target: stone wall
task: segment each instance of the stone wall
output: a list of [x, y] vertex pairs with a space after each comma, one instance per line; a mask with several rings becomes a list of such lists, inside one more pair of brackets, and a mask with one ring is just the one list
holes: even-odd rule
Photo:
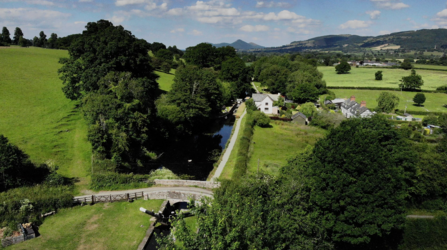
[[191, 186], [195, 186], [205, 188], [211, 188], [211, 189], [220, 187], [220, 183], [218, 182], [205, 181], [189, 180], [179, 180], [161, 179], [157, 179], [153, 181], [156, 185], [173, 186], [187, 186], [185, 187]]
[[186, 201], [190, 199], [199, 200], [204, 197], [211, 197], [212, 199], [212, 195], [204, 193], [197, 192], [179, 191], [150, 191], [144, 193], [144, 197], [148, 199], [165, 199], [163, 200], [169, 199], [184, 200]]

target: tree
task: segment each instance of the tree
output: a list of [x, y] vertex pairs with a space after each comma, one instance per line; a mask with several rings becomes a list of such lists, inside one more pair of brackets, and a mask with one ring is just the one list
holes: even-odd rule
[[38, 47], [40, 47], [39, 40], [39, 39], [36, 35], [33, 39], [33, 46]]
[[155, 54], [159, 51], [158, 50], [162, 49], [166, 49], [166, 47], [163, 43], [155, 42], [153, 43], [152, 43], [150, 47], [151, 47], [152, 52]]
[[20, 37], [19, 40], [18, 45], [22, 47], [26, 47], [27, 45], [27, 40], [22, 37]]
[[[305, 209], [310, 206], [301, 195], [305, 192], [302, 186], [302, 178], [298, 175], [284, 177], [280, 179], [261, 174], [257, 177], [247, 176], [237, 181], [223, 181], [220, 188], [214, 190], [214, 200], [203, 201], [202, 205], [193, 206], [192, 210], [197, 217], [197, 222], [201, 232], [198, 234], [187, 226], [184, 219], [180, 218], [173, 223], [176, 229], [173, 233], [178, 241], [182, 242], [185, 249], [209, 249], [213, 250], [226, 249], [319, 249], [324, 250], [331, 249], [331, 245], [328, 241], [322, 225], [317, 224], [313, 218], [313, 214], [309, 214]], [[171, 237], [169, 238], [165, 249], [179, 249], [173, 242]]]
[[375, 80], [382, 80], [383, 76], [382, 71], [377, 71], [375, 74]]
[[401, 81], [400, 79], [401, 84], [399, 84], [399, 87], [405, 90], [416, 90], [420, 89], [424, 82], [422, 79], [423, 78], [419, 75], [415, 73], [417, 72], [413, 69], [412, 68], [410, 76], [402, 77]]
[[317, 114], [317, 110], [314, 103], [309, 102], [302, 105], [301, 106], [300, 112], [307, 116], [308, 117], [312, 117]]
[[314, 102], [318, 100], [318, 96], [327, 92], [326, 83], [323, 79], [323, 74], [317, 70], [317, 68], [309, 64], [301, 63], [294, 65], [294, 67], [297, 67], [297, 70], [290, 74], [287, 81], [287, 97], [299, 103]]
[[187, 63], [195, 65], [201, 68], [207, 67], [211, 67], [214, 65], [216, 48], [211, 44], [207, 43], [201, 43], [193, 47], [188, 47], [185, 52], [184, 57]]
[[422, 121], [423, 126], [432, 125], [439, 125], [438, 117], [436, 115], [432, 114], [429, 114], [425, 116], [424, 117]]
[[221, 108], [223, 104], [222, 87], [217, 81], [214, 72], [208, 69], [201, 69], [192, 65], [188, 65], [185, 67], [180, 67], [177, 69], [171, 91], [167, 94], [168, 103], [172, 104], [179, 108], [181, 112], [180, 115], [177, 119], [184, 121], [185, 132], [199, 131], [205, 126], [217, 115], [221, 113]]
[[318, 100], [319, 94], [318, 89], [311, 83], [302, 83], [304, 84], [299, 84], [292, 92], [287, 95], [290, 98], [295, 102], [299, 103], [314, 102]]
[[171, 65], [168, 61], [164, 61], [161, 65], [161, 70], [165, 73], [169, 74], [171, 69]]
[[58, 34], [52, 33], [50, 37], [50, 39], [48, 39], [48, 47], [51, 48], [57, 48], [57, 42], [58, 38], [57, 35]]
[[105, 20], [101, 20], [97, 22], [90, 22], [86, 25], [86, 29], [80, 37], [76, 39], [69, 49], [69, 54], [70, 58], [64, 58], [60, 60], [63, 65], [58, 72], [63, 83], [63, 91], [66, 97], [73, 100], [82, 99], [85, 94], [99, 89], [98, 81], [110, 72], [130, 72], [134, 78], [146, 78], [153, 87], [154, 91], [148, 93], [148, 98], [155, 100], [159, 93], [156, 89], [158, 89], [157, 77], [153, 72], [150, 62], [150, 58], [144, 45], [146, 44], [137, 39], [130, 32], [125, 30], [122, 26], [115, 26], [110, 22]]
[[290, 72], [287, 68], [277, 65], [272, 65], [262, 70], [260, 74], [259, 79], [260, 80], [262, 85], [268, 87], [270, 92], [275, 93], [285, 93], [286, 91], [286, 86], [287, 80], [290, 74]]
[[4, 45], [8, 45], [12, 43], [12, 41], [10, 37], [10, 33], [8, 29], [6, 28], [8, 27], [3, 27], [1, 36], [2, 40], [1, 42], [5, 43], [4, 44]]
[[377, 100], [378, 104], [378, 105], [377, 109], [381, 112], [391, 112], [398, 106], [399, 102], [399, 97], [389, 92], [381, 92]]
[[233, 47], [229, 46], [226, 46], [222, 47], [216, 48], [214, 52], [215, 56], [213, 66], [215, 69], [216, 70], [221, 70], [221, 65], [222, 67], [223, 62], [228, 60], [231, 58], [240, 58], [236, 56], [236, 51]]
[[384, 236], [391, 233], [393, 229], [400, 229], [404, 226], [406, 197], [408, 197], [410, 188], [415, 180], [416, 168], [415, 164], [417, 157], [412, 149], [384, 116], [376, 115], [369, 119], [349, 119], [342, 122], [339, 127], [331, 130], [327, 136], [316, 143], [311, 155], [306, 160], [300, 160], [304, 165], [302, 177], [309, 181], [302, 184], [308, 186], [309, 200], [313, 211], [319, 215], [317, 219], [326, 229], [333, 242], [337, 243], [339, 249], [346, 249], [343, 244], [356, 245], [370, 242], [371, 238]]
[[351, 69], [351, 67], [347, 62], [343, 60], [343, 61], [339, 62], [341, 63], [339, 64], [335, 67], [335, 69], [338, 75], [339, 74], [344, 74], [348, 73]]
[[236, 57], [233, 57], [226, 60], [221, 64], [220, 79], [228, 82], [232, 83], [232, 97], [236, 98], [239, 97], [245, 97], [246, 93], [250, 92], [252, 87], [250, 81], [252, 76], [252, 72], [250, 68], [246, 66], [244, 62], [240, 58]]
[[268, 127], [270, 123], [270, 118], [264, 113], [260, 111], [254, 111], [252, 117], [253, 115], [253, 119], [257, 126], [262, 127]]
[[404, 60], [400, 67], [405, 70], [412, 69], [413, 67], [412, 62], [414, 62], [414, 60], [408, 59], [409, 58], [405, 59]]
[[13, 44], [17, 45], [21, 36], [23, 37], [23, 33], [21, 29], [18, 27], [16, 27], [14, 34], [13, 40]]
[[39, 43], [41, 47], [46, 47], [47, 43], [47, 41], [46, 37], [47, 37], [43, 31], [42, 30], [39, 34]]
[[170, 50], [166, 49], [159, 49], [155, 54], [156, 57], [161, 59], [165, 61], [172, 61], [173, 59], [173, 54]]
[[422, 93], [418, 93], [414, 96], [413, 101], [419, 106], [421, 106], [426, 100], [426, 98], [424, 94]]

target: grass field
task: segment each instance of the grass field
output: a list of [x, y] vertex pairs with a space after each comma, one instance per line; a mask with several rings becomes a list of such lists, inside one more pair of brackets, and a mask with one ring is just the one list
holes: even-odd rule
[[159, 88], [162, 90], [166, 91], [170, 91], [172, 87], [173, 82], [176, 70], [175, 69], [171, 69], [170, 74], [167, 74], [163, 72], [159, 71], [154, 71], [159, 77], [160, 78], [156, 81], [159, 83]]
[[[324, 74], [323, 78], [326, 82], [328, 87], [329, 86], [358, 87], [377, 87], [398, 88], [398, 86], [402, 77], [410, 75], [411, 71], [408, 71], [401, 69], [373, 68], [366, 68], [362, 67], [358, 68], [352, 67], [349, 74], [336, 74], [335, 67], [328, 66], [330, 67], [318, 67], [318, 70]], [[417, 74], [421, 75], [424, 82], [422, 89], [429, 90], [436, 90], [437, 87], [447, 84], [447, 72], [427, 70], [416, 70]], [[375, 81], [375, 72], [379, 70], [383, 71], [383, 80], [379, 81]]]
[[136, 249], [144, 237], [149, 226], [151, 217], [139, 211], [139, 207], [143, 207], [149, 210], [153, 210], [158, 211], [163, 200], [137, 200], [132, 203], [125, 202], [105, 203], [99, 203], [92, 206], [79, 206], [72, 208], [59, 210], [57, 214], [46, 219], [39, 229], [40, 237], [10, 247], [7, 249], [34, 249], [38, 250], [55, 249], [65, 249], [63, 250], [78, 249]]
[[250, 159], [248, 165], [248, 172], [257, 173], [258, 163], [259, 158], [259, 170], [265, 173], [273, 174], [274, 175], [278, 173], [279, 169], [287, 163], [288, 158], [294, 156], [305, 149], [309, 145], [314, 145], [317, 140], [325, 136], [326, 131], [316, 127], [300, 125], [288, 122], [275, 121], [271, 121], [271, 128], [261, 128], [255, 125], [255, 130], [250, 151]]
[[68, 177], [81, 177], [81, 182], [84, 182], [90, 165], [91, 147], [87, 139], [87, 126], [79, 111], [76, 107], [77, 102], [71, 101], [65, 97], [61, 89], [62, 85], [61, 81], [58, 77], [57, 70], [61, 66], [58, 62], [59, 58], [68, 56], [67, 51], [36, 48], [12, 48], [8, 49], [0, 49], [0, 133], [9, 138], [10, 142], [16, 145], [29, 155], [32, 161], [39, 163], [47, 162], [59, 166], [59, 172]]
[[[407, 111], [420, 111], [443, 112], [447, 112], [447, 108], [443, 107], [443, 105], [447, 104], [447, 94], [439, 93], [423, 93], [426, 97], [426, 101], [422, 107], [415, 106], [412, 100], [416, 93], [415, 92], [387, 91], [385, 92], [390, 92], [398, 96], [400, 100], [398, 107], [399, 109], [404, 110], [405, 108], [405, 104], [407, 104]], [[376, 107], [377, 103], [376, 99], [379, 97], [380, 93], [385, 91], [379, 90], [367, 90], [345, 89], [331, 89], [335, 93], [337, 98], [350, 98], [353, 94], [356, 98], [356, 101], [359, 103], [364, 100], [366, 103], [368, 108], [372, 109]]]

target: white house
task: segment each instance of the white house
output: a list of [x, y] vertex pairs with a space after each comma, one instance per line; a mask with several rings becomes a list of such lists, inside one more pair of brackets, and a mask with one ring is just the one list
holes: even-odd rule
[[359, 105], [355, 100], [355, 96], [351, 96], [351, 98], [347, 100], [346, 100], [341, 104], [341, 108], [343, 115], [347, 118], [355, 117], [368, 118], [374, 115], [375, 113], [376, 112], [371, 112], [366, 106], [366, 101], [362, 101]]
[[279, 109], [277, 106], [273, 106], [273, 102], [277, 101], [280, 96], [279, 92], [277, 95], [269, 94], [252, 94], [252, 97], [258, 110], [266, 114], [279, 114]]

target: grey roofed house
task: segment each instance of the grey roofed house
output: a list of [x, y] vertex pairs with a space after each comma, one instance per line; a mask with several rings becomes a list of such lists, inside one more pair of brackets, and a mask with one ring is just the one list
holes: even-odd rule
[[252, 98], [254, 102], [262, 102], [266, 97], [270, 97], [273, 101], [278, 101], [278, 99], [280, 95], [278, 94], [279, 95], [267, 94], [252, 94]]
[[309, 121], [307, 117], [303, 113], [299, 112], [298, 112], [293, 115], [292, 116], [291, 118], [293, 123], [298, 123], [304, 125], [308, 125]]
[[358, 104], [355, 100], [355, 96], [352, 96], [350, 99], [346, 100], [341, 104], [342, 112], [347, 118], [354, 117], [369, 117], [374, 114], [366, 107], [366, 102], [364, 101], [363, 100], [361, 104]]

